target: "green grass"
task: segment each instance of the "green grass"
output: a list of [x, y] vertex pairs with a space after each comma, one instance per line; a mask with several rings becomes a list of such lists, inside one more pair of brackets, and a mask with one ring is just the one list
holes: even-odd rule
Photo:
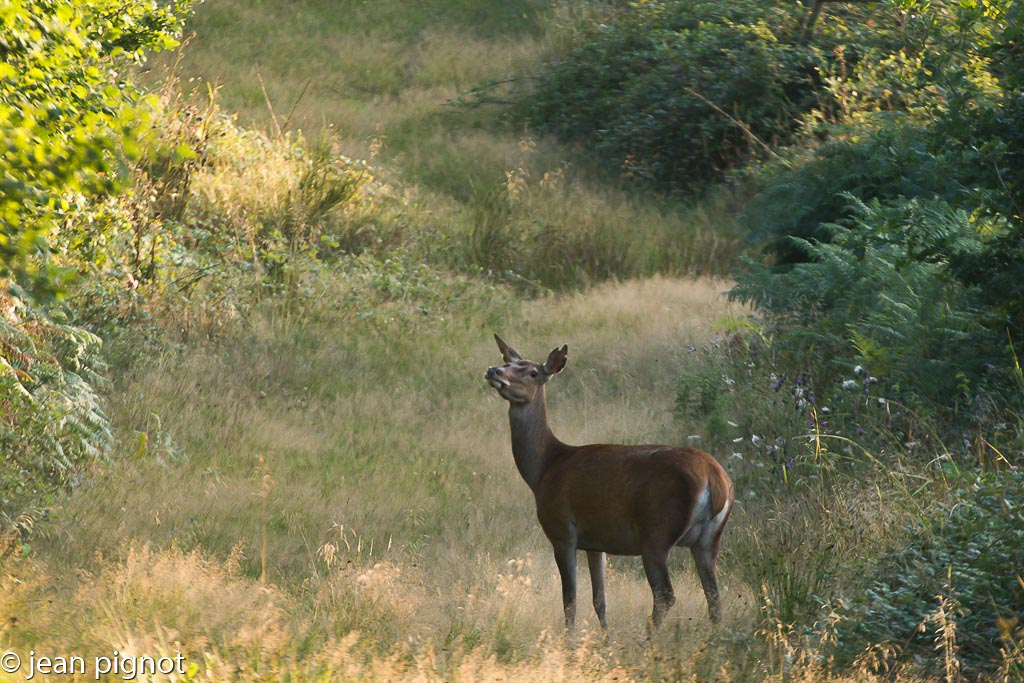
[[385, 150], [392, 156], [415, 153], [418, 139], [444, 125], [447, 101], [479, 81], [527, 68], [544, 49], [551, 10], [547, 3], [529, 2], [490, 3], [471, 0], [410, 4], [392, 0], [375, 3], [349, 2], [246, 3], [222, 2], [200, 5], [188, 28], [196, 33], [184, 52], [179, 71], [189, 77], [201, 77], [219, 86], [221, 101], [247, 124], [268, 124], [267, 98], [282, 124], [294, 106], [293, 126], [308, 129], [330, 124], [365, 158], [371, 139], [383, 137]]
[[149, 77], [157, 83], [172, 64], [184, 85], [205, 94], [205, 82], [216, 86], [219, 106], [273, 136], [301, 131], [311, 141], [328, 134], [335, 151], [373, 162], [405, 195], [402, 220], [408, 227], [403, 239], [430, 258], [467, 271], [511, 272], [547, 287], [579, 286], [609, 278], [664, 274], [726, 274], [740, 249], [740, 231], [733, 208], [743, 193], [688, 205], [635, 194], [594, 177], [570, 150], [508, 122], [496, 108], [468, 109], [451, 104], [468, 89], [481, 82], [529, 73], [544, 55], [565, 40], [565, 28], [581, 10], [538, 2], [495, 3], [467, 0], [411, 5], [390, 0], [377, 3], [246, 3], [224, 0], [200, 5], [188, 28], [195, 34], [176, 61], [168, 55]]

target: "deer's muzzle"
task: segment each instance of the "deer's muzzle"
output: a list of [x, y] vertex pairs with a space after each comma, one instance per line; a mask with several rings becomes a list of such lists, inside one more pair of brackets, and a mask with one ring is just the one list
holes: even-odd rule
[[503, 372], [501, 368], [492, 366], [488, 368], [485, 374], [485, 379], [496, 389], [501, 389], [509, 385], [509, 382], [502, 377]]

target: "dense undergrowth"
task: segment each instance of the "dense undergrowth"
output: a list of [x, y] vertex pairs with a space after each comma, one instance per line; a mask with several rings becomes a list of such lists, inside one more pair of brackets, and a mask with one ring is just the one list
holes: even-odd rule
[[[19, 652], [186, 654], [190, 679], [850, 680], [1014, 679], [1024, 674], [1024, 569], [1019, 468], [1024, 437], [1024, 379], [1020, 367], [1020, 15], [1018, 3], [882, 3], [869, 14], [856, 3], [830, 3], [814, 19], [800, 3], [505, 3], [499, 17], [487, 3], [453, 2], [431, 11], [397, 2], [346, 7], [347, 23], [315, 3], [251, 6], [250, 24], [232, 25], [230, 6], [197, 8], [193, 54], [210, 55], [210, 33], [236, 59], [217, 89], [188, 80], [216, 67], [184, 55], [147, 95], [130, 82], [146, 50], [175, 44], [187, 4], [86, 2], [4, 5], [4, 145], [4, 295], [0, 302], [0, 646]], [[738, 501], [723, 553], [726, 624], [710, 630], [680, 571], [680, 618], [647, 641], [642, 630], [650, 595], [637, 565], [615, 560], [609, 574], [612, 635], [559, 635], [556, 575], [523, 487], [506, 458], [500, 406], [479, 395], [479, 371], [493, 361], [489, 332], [510, 329], [529, 344], [570, 343], [570, 369], [551, 390], [557, 433], [568, 441], [683, 442], [716, 452], [737, 482]], [[502, 80], [506, 69], [538, 72], [510, 117], [442, 104], [476, 82]], [[720, 295], [727, 285], [671, 277], [724, 274], [736, 262], [741, 225], [753, 238], [732, 294], [755, 307], [741, 310]], [[344, 34], [346, 76], [315, 77], [321, 54]], [[560, 146], [511, 122], [522, 116], [589, 151]], [[306, 138], [293, 116], [306, 105], [319, 117]], [[649, 187], [678, 196], [711, 185], [701, 199], [655, 196]], [[253, 107], [269, 109], [266, 131], [254, 127]], [[304, 86], [288, 70], [312, 69]]]

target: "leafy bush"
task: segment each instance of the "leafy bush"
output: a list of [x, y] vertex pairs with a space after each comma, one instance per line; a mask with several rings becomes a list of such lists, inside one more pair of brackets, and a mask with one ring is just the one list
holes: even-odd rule
[[1003, 662], [1001, 648], [1012, 651], [1012, 642], [1024, 636], [1019, 627], [1024, 617], [1024, 586], [1020, 582], [1020, 568], [1024, 566], [1024, 475], [1017, 470], [986, 474], [950, 492], [949, 498], [934, 503], [928, 515], [906, 531], [906, 546], [877, 558], [875, 571], [867, 583], [866, 595], [852, 605], [847, 616], [853, 617], [845, 645], [853, 651], [865, 640], [875, 643], [888, 641], [903, 648], [903, 656], [926, 668], [933, 669], [941, 658], [936, 656], [936, 627], [932, 623], [942, 595], [959, 608], [946, 616], [955, 625], [957, 652], [969, 672], [993, 671]]
[[152, 1], [90, 0], [84, 2], [31, 0], [0, 6], [0, 22], [4, 27], [0, 43], [0, 142], [0, 174], [3, 178], [0, 213], [0, 277], [9, 277], [42, 295], [61, 288], [61, 272], [45, 259], [49, 232], [75, 192], [94, 197], [110, 192], [119, 178], [122, 160], [133, 155], [145, 112], [138, 106], [140, 95], [117, 69], [141, 58], [143, 50], [171, 47], [189, 0], [178, 0], [164, 7]]
[[830, 240], [832, 230], [830, 226], [852, 216], [850, 195], [862, 202], [941, 197], [956, 198], [963, 190], [954, 161], [934, 154], [924, 127], [903, 112], [878, 113], [865, 121], [845, 127], [838, 138], [822, 144], [801, 158], [796, 152], [788, 167], [771, 162], [759, 172], [764, 178], [762, 189], [744, 210], [744, 224], [750, 228], [749, 239], [767, 252], [774, 263], [783, 265], [814, 260], [804, 247], [806, 241], [823, 242]]
[[566, 55], [543, 67], [538, 84], [523, 100], [526, 119], [567, 139], [581, 141], [599, 157], [621, 170], [622, 175], [672, 189], [692, 189], [720, 176], [723, 171], [749, 158], [753, 149], [788, 139], [801, 115], [816, 105], [815, 66], [821, 61], [815, 49], [784, 40], [795, 33], [799, 15], [775, 3], [752, 0], [724, 3], [703, 0], [632, 3], [615, 11], [606, 20], [584, 29]]
[[776, 262], [795, 263], [809, 258], [788, 237], [828, 240], [828, 225], [848, 215], [844, 193], [864, 201], [940, 197], [953, 206], [971, 211], [980, 206], [1009, 218], [1024, 197], [1018, 170], [1024, 149], [1018, 84], [1024, 64], [1013, 47], [1014, 2], [992, 3], [989, 13], [978, 3], [924, 3], [906, 0], [889, 5], [876, 22], [856, 15], [834, 25], [827, 40], [834, 44], [829, 70], [823, 81], [834, 104], [830, 114], [807, 119], [822, 144], [794, 151], [780, 163], [769, 163], [757, 172], [764, 189], [745, 212], [755, 242], [763, 243]]
[[[889, 379], [952, 409], [986, 395], [989, 390], [1016, 386], [1005, 382], [1024, 337], [1024, 297], [1021, 256], [1024, 185], [1019, 171], [1024, 153], [1021, 83], [1024, 63], [1017, 49], [1019, 3], [928, 3], [900, 2], [906, 21], [902, 27], [883, 22], [873, 34], [851, 25], [844, 30], [850, 59], [840, 59], [848, 74], [826, 80], [844, 118], [817, 130], [831, 139], [807, 152], [764, 167], [760, 174], [764, 188], [745, 214], [753, 239], [764, 247], [775, 267], [754, 266], [741, 277], [737, 294], [760, 305], [783, 341], [802, 351], [823, 350], [827, 359], [865, 360], [881, 375], [892, 369]], [[993, 403], [1020, 401], [1014, 392], [996, 392]]]
[[850, 216], [847, 194], [865, 202], [940, 198], [952, 206], [972, 212], [978, 209], [1016, 221], [1024, 194], [1024, 185], [1017, 171], [1024, 153], [1024, 134], [1019, 113], [1024, 105], [997, 98], [988, 102], [991, 111], [956, 114], [974, 123], [954, 130], [950, 120], [941, 118], [924, 120], [910, 113], [897, 111], [879, 112], [829, 131], [835, 137], [807, 151], [794, 152], [782, 163], [769, 163], [759, 170], [761, 190], [744, 211], [743, 223], [749, 228], [751, 242], [762, 247], [778, 265], [807, 261], [812, 256], [800, 248], [800, 240], [828, 241], [830, 224]]

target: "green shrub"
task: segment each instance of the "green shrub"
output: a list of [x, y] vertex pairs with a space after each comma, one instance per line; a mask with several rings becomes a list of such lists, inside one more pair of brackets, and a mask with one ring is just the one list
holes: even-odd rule
[[[776, 268], [755, 267], [741, 278], [740, 294], [764, 307], [777, 330], [793, 324], [804, 328], [783, 333], [783, 341], [801, 339], [801, 349], [824, 348], [826, 358], [879, 360], [877, 373], [890, 366], [906, 389], [950, 405], [961, 402], [965, 378], [975, 398], [1006, 384], [1002, 379], [1012, 367], [1007, 341], [1019, 357], [1024, 336], [1024, 274], [1021, 264], [1024, 146], [1024, 100], [1020, 92], [1024, 63], [1016, 48], [1020, 3], [923, 3], [911, 1], [899, 3], [906, 12], [904, 26], [883, 21], [873, 33], [852, 22], [831, 38], [847, 41], [836, 55], [840, 72], [826, 79], [842, 117], [816, 129], [829, 140], [778, 163], [767, 164], [757, 173], [764, 190], [752, 201], [745, 218], [754, 242], [763, 247]], [[996, 403], [1019, 397], [997, 393]]]
[[189, 0], [179, 0], [163, 7], [152, 1], [89, 0], [85, 2], [29, 0], [0, 6], [0, 55], [0, 132], [2, 191], [0, 195], [0, 277], [10, 278], [41, 295], [59, 290], [65, 274], [46, 259], [49, 232], [76, 194], [99, 197], [110, 192], [122, 176], [123, 160], [134, 155], [145, 112], [139, 105], [141, 97], [119, 70], [141, 59], [144, 50], [171, 47]]
[[820, 55], [812, 48], [785, 42], [785, 36], [794, 34], [799, 15], [774, 3], [752, 0], [724, 3], [703, 0], [632, 3], [613, 12], [606, 20], [583, 30], [567, 53], [542, 68], [536, 87], [523, 98], [526, 119], [566, 139], [579, 141], [622, 175], [668, 189], [693, 189], [721, 176], [724, 171], [750, 158], [752, 150], [788, 139], [801, 115], [817, 105], [814, 79]]
[[851, 195], [862, 202], [941, 197], [955, 198], [962, 190], [954, 160], [933, 154], [926, 128], [907, 114], [896, 112], [877, 113], [862, 122], [844, 127], [837, 137], [790, 161], [787, 165], [772, 162], [761, 169], [762, 189], [744, 210], [743, 223], [750, 229], [749, 240], [764, 250], [775, 264], [790, 264], [814, 259], [804, 247], [805, 241], [824, 242], [831, 238], [831, 225], [852, 216]]
[[904, 2], [903, 22], [868, 23], [864, 17], [843, 24], [828, 36], [835, 44], [828, 75], [823, 79], [833, 104], [832, 113], [807, 120], [817, 137], [825, 142], [794, 152], [780, 163], [770, 163], [757, 172], [764, 188], [745, 213], [755, 241], [765, 243], [773, 258], [786, 264], [807, 259], [787, 237], [827, 239], [827, 230], [820, 227], [846, 216], [845, 192], [862, 200], [941, 197], [952, 205], [972, 210], [980, 205], [1007, 217], [1013, 215], [1022, 197], [1019, 172], [1022, 136], [1018, 82], [1022, 66], [1020, 56], [1000, 43], [1009, 38], [1006, 10], [1013, 2], [987, 14], [975, 3], [922, 3]]
[[1024, 618], [1024, 589], [1019, 578], [1024, 562], [1024, 477], [1019, 470], [984, 474], [952, 491], [947, 499], [934, 502], [928, 515], [905, 532], [905, 547], [878, 557], [863, 598], [855, 600], [849, 609], [850, 624], [844, 645], [853, 653], [865, 641], [876, 643], [887, 641], [902, 648], [902, 657], [934, 672], [943, 658], [936, 654], [937, 625], [934, 618], [943, 596], [953, 608], [946, 617], [955, 628], [957, 652], [967, 672], [975, 676], [982, 672], [994, 672], [1002, 663], [1001, 647], [1012, 651], [1012, 640], [1022, 637], [1017, 628]]

